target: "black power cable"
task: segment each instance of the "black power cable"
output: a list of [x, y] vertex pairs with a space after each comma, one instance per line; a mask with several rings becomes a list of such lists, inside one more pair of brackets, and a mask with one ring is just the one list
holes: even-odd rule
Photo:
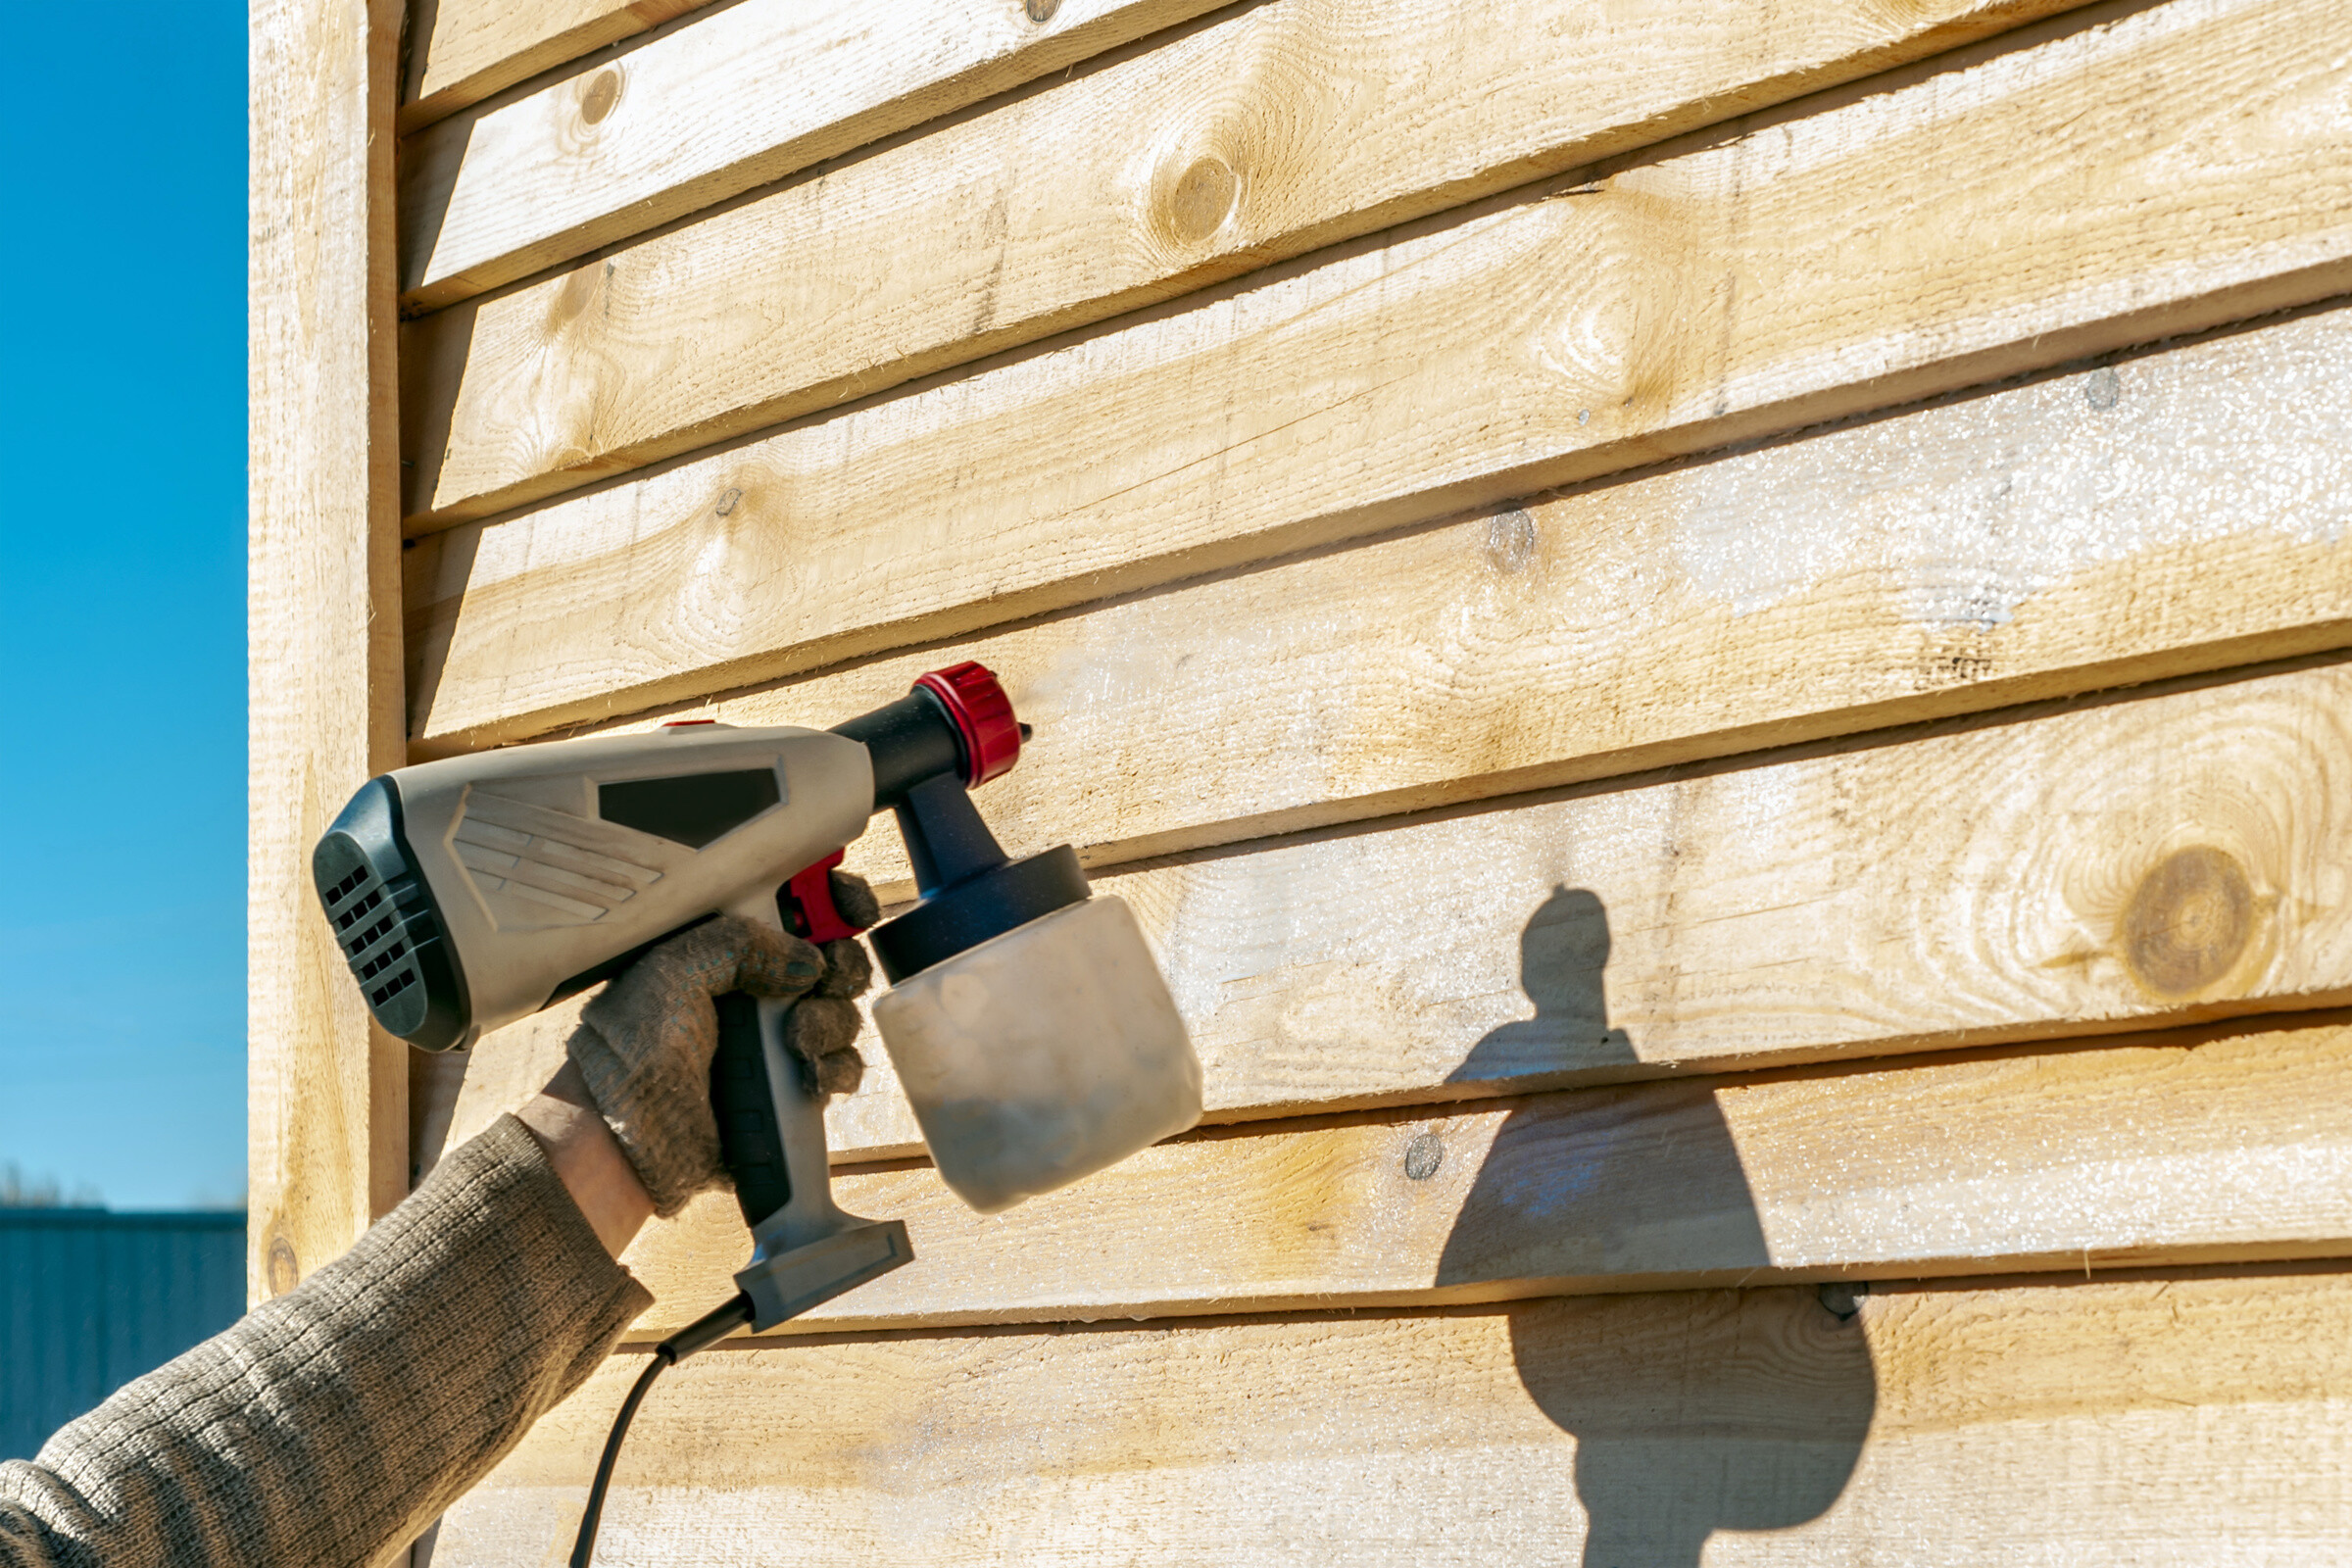
[[660, 1372], [753, 1321], [756, 1309], [748, 1294], [739, 1296], [658, 1345], [651, 1359], [619, 1408], [595, 1474], [568, 1568], [590, 1568], [605, 1497], [623, 1440], [635, 1413]]

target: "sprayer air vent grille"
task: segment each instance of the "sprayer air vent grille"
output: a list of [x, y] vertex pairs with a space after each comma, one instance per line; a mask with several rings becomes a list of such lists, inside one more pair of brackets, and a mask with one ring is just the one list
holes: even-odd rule
[[[362, 865], [325, 890], [326, 908], [341, 949], [373, 1010], [420, 983], [410, 941], [401, 933], [402, 917], [397, 907], [387, 907], [389, 891], [372, 867]], [[430, 921], [431, 915], [413, 910], [408, 919]]]

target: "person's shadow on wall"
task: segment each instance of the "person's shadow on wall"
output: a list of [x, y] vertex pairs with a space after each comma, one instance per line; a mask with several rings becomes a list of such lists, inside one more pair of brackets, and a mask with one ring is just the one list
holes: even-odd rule
[[[1855, 1468], [1877, 1400], [1874, 1368], [1849, 1298], [1837, 1291], [1805, 1286], [1524, 1303], [1511, 1307], [1515, 1367], [1529, 1395], [1551, 1421], [1576, 1439], [1575, 1485], [1589, 1520], [1584, 1568], [1693, 1568], [1714, 1530], [1767, 1531], [1802, 1525], [1830, 1509]], [[1457, 1217], [1441, 1259], [1439, 1283], [1573, 1275], [1685, 1273], [1696, 1258], [1724, 1268], [1762, 1267], [1770, 1255], [1731, 1133], [1706, 1087], [1654, 1081], [1630, 1088], [1592, 1090], [1516, 1108], [1505, 1120]], [[1494, 1030], [1471, 1050], [1452, 1081], [1488, 1081], [1637, 1058], [1625, 1033], [1609, 1028], [1603, 978], [1611, 946], [1606, 907], [1590, 890], [1555, 888], [1529, 919], [1521, 936], [1522, 981], [1537, 1015]]]

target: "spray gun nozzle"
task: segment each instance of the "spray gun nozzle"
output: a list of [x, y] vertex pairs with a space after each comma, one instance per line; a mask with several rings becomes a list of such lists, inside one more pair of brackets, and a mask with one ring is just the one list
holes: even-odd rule
[[834, 727], [832, 732], [865, 745], [873, 763], [875, 809], [899, 807], [911, 789], [942, 775], [957, 777], [965, 787], [976, 787], [1011, 769], [1032, 729], [1015, 718], [1010, 703], [992, 673], [976, 662], [968, 662], [921, 676], [907, 696]]
[[977, 662], [968, 662], [921, 676], [907, 696], [836, 727], [833, 732], [865, 745], [872, 763], [875, 808], [892, 808], [909, 856], [921, 903], [872, 930], [869, 937], [886, 975], [893, 984], [997, 936], [1090, 897], [1086, 878], [1068, 845], [1016, 860], [1008, 858], [973, 806], [966, 791], [1010, 769], [1033, 729], [1019, 721], [995, 675]]

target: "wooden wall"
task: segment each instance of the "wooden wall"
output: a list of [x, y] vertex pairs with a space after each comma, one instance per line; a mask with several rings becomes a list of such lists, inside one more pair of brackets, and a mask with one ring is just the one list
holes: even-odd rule
[[[903, 1564], [2319, 1562], [2352, 1544], [2352, 31], [2331, 0], [1511, 0], [1425, 11], [1363, 0], [904, 0], [845, 12], [788, 0], [257, 0], [255, 74], [255, 1286], [282, 1290], [397, 1196], [405, 1177], [533, 1088], [562, 1048], [561, 1011], [410, 1070], [363, 1026], [297, 894], [308, 836], [372, 767], [688, 713], [828, 724], [964, 656], [999, 669], [1038, 738], [982, 803], [1016, 851], [1066, 841], [1145, 916], [1205, 1060], [1210, 1125], [1078, 1188], [981, 1219], [937, 1184], [885, 1064], [831, 1113], [845, 1203], [909, 1221], [919, 1262], [787, 1328], [692, 1361], [652, 1399], [621, 1465], [600, 1562]], [[560, 1562], [636, 1348], [627, 1348], [440, 1526], [435, 1563]], [[629, 1260], [659, 1295], [639, 1346], [719, 1298], [747, 1242], [718, 1197], [644, 1236]], [[906, 864], [880, 834], [851, 863], [903, 896]]]

